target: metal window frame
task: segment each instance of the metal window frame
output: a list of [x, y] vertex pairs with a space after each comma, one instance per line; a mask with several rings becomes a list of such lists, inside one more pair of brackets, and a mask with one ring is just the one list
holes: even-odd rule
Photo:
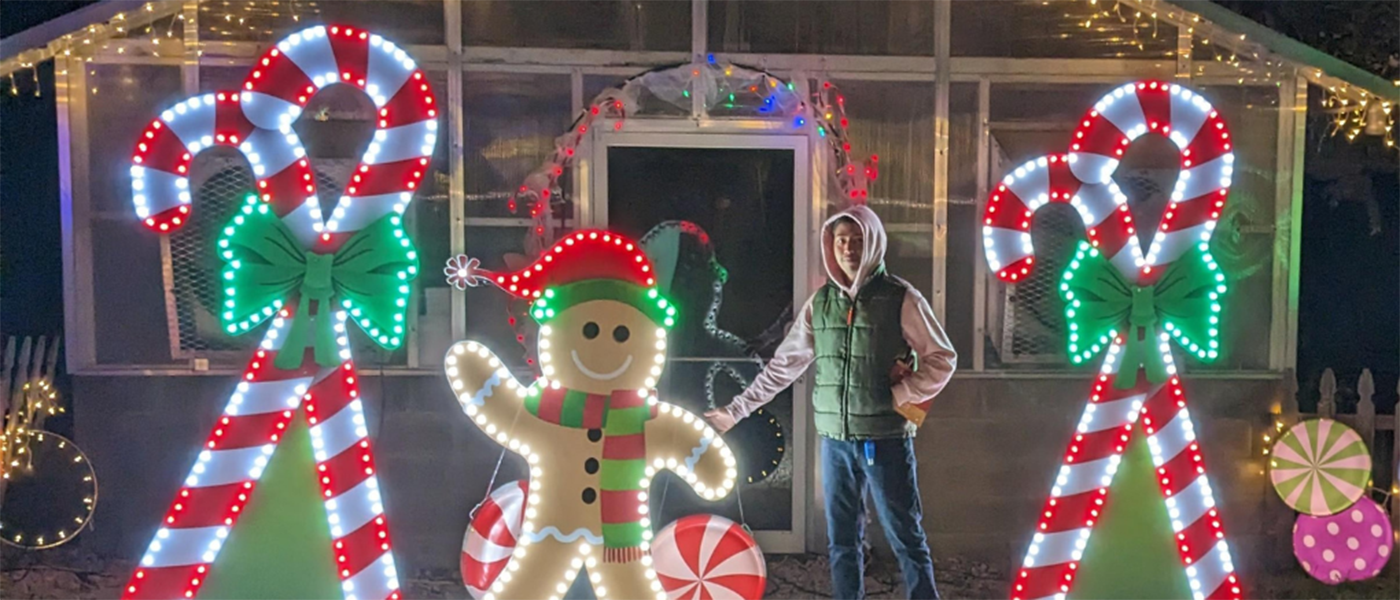
[[[935, 247], [933, 304], [942, 319], [948, 260], [974, 260], [979, 274], [974, 283], [974, 355], [966, 374], [984, 371], [986, 280], [979, 247], [972, 252], [950, 253], [946, 246], [948, 86], [955, 81], [979, 84], [979, 116], [985, 129], [991, 83], [1108, 84], [1139, 77], [1175, 78], [1191, 71], [1190, 55], [1163, 59], [1071, 59], [950, 56], [951, 11], [946, 0], [935, 12], [935, 52], [933, 57], [725, 53], [723, 59], [786, 73], [817, 73], [840, 80], [932, 82], [937, 86], [935, 105], [935, 216], [928, 227]], [[56, 66], [63, 74], [56, 78], [60, 147], [60, 199], [63, 212], [65, 327], [70, 335], [65, 353], [74, 373], [90, 371], [148, 373], [151, 369], [97, 364], [93, 290], [92, 227], [94, 219], [108, 218], [90, 211], [85, 69], [63, 67], [90, 59], [93, 64], [138, 64], [180, 66], [187, 89], [198, 89], [199, 66], [249, 66], [265, 44], [250, 42], [199, 42], [197, 26], [197, 0], [182, 0], [181, 10], [195, 14], [185, 22], [186, 55], [154, 57], [116, 50], [140, 46], [141, 40], [110, 40], [110, 48], [87, 57], [57, 57]], [[447, 71], [449, 165], [450, 247], [455, 254], [465, 250], [466, 226], [515, 226], [515, 221], [465, 219], [462, 78], [465, 72], [501, 71], [568, 75], [571, 79], [571, 106], [576, 112], [583, 109], [583, 78], [592, 75], [633, 75], [651, 68], [706, 57], [708, 0], [692, 0], [692, 52], [476, 47], [462, 43], [460, 0], [443, 0], [444, 44], [408, 47], [425, 68]], [[1275, 199], [1276, 215], [1286, 215], [1293, 226], [1276, 234], [1275, 247], [1289, 261], [1276, 263], [1271, 312], [1269, 372], [1279, 372], [1296, 362], [1298, 219], [1301, 215], [1301, 184], [1307, 84], [1315, 78], [1313, 71], [1298, 71], [1301, 91], [1285, 85], [1280, 110], [1279, 171], [1292, 175], [1280, 179]], [[1198, 62], [1197, 84], [1236, 84], [1236, 76], [1225, 66]], [[579, 210], [596, 184], [586, 160], [580, 159], [573, 170]], [[452, 291], [452, 329], [455, 338], [465, 336], [465, 294]], [[987, 192], [987, 141], [979, 130], [977, 172], [979, 197]], [[1178, 30], [1178, 47], [1190, 47], [1192, 32]], [[715, 127], [691, 116], [691, 125]], [[627, 128], [635, 132], [640, 120], [632, 119]], [[572, 222], [585, 222], [584, 213], [577, 213]], [[410, 366], [404, 372], [431, 371]]]
[[1297, 370], [1298, 324], [1304, 182], [1304, 172], [1309, 81], [1300, 74], [1295, 76], [1293, 84], [1280, 86], [1279, 131], [1277, 140], [1278, 152], [1275, 205], [1275, 223], [1280, 215], [1287, 215], [1284, 225], [1275, 229], [1274, 240], [1270, 344], [1270, 368], [1276, 371]]
[[86, 72], [81, 57], [55, 58], [55, 96], [57, 124], [59, 186], [62, 238], [65, 341], [64, 346], [66, 367], [71, 374], [97, 367], [96, 348], [93, 254], [93, 216], [91, 206], [89, 164], [90, 151], [89, 147]]

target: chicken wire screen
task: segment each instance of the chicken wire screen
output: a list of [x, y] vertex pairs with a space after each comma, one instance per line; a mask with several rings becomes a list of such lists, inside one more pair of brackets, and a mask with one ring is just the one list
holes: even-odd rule
[[[1066, 322], [1063, 303], [1058, 294], [1059, 279], [1080, 240], [1084, 239], [1084, 228], [1079, 215], [1066, 205], [1049, 205], [1036, 212], [1032, 228], [1032, 240], [1036, 250], [1037, 264], [1030, 276], [1015, 284], [1001, 284], [1002, 294], [994, 297], [1001, 305], [1001, 326], [993, 330], [1000, 359], [1004, 363], [1063, 363], [1065, 359]], [[1120, 169], [1113, 179], [1131, 200], [1136, 209], [1145, 214], [1159, 214], [1166, 205], [1175, 171], [1160, 169]]]
[[[222, 265], [213, 249], [222, 230], [254, 188], [255, 181], [245, 161], [232, 155], [214, 155], [201, 158], [192, 173], [197, 207], [187, 226], [170, 235], [170, 267], [167, 284], [170, 296], [167, 300], [168, 308], [173, 309], [172, 356], [177, 359], [218, 356], [220, 351], [240, 351], [227, 355], [231, 360], [257, 345], [261, 336], [253, 334], [234, 336], [227, 334], [220, 323], [223, 290], [218, 280]], [[323, 207], [333, 207], [341, 194], [341, 186], [354, 166], [354, 160], [313, 160], [318, 196]]]
[[1032, 225], [1032, 240], [1036, 250], [1037, 265], [1029, 276], [1014, 284], [992, 284], [1002, 292], [989, 296], [1001, 305], [1001, 325], [991, 331], [994, 344], [1002, 363], [1065, 363], [1065, 321], [1062, 304], [1057, 289], [1059, 278], [1083, 233], [1082, 221], [1076, 212], [1067, 205], [1051, 205], [1038, 210]]

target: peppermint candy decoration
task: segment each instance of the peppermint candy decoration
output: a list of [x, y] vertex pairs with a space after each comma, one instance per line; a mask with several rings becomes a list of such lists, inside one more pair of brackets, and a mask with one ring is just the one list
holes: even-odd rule
[[654, 539], [652, 549], [653, 568], [669, 600], [755, 600], [761, 598], [766, 588], [766, 566], [762, 552], [748, 533], [739, 525], [728, 519], [713, 515], [693, 515], [679, 519], [663, 528]]
[[1270, 477], [1276, 491], [1290, 507], [1301, 513], [1317, 516], [1335, 515], [1363, 498], [1371, 474], [1372, 462], [1369, 450], [1358, 433], [1333, 419], [1313, 419], [1294, 426], [1274, 445]]
[[484, 598], [491, 586], [508, 565], [522, 529], [525, 507], [528, 496], [528, 481], [522, 480], [501, 486], [476, 508], [474, 516], [464, 536], [460, 565], [463, 582], [472, 596], [478, 599]]
[[1393, 552], [1393, 532], [1388, 516], [1382, 508], [1369, 498], [1363, 498], [1350, 508], [1335, 515], [1319, 517], [1304, 514], [1299, 516], [1293, 531], [1294, 555], [1311, 577], [1330, 585], [1373, 578], [1380, 574]]

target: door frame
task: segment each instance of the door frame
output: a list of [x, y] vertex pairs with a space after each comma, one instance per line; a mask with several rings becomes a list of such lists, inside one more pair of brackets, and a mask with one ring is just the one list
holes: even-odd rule
[[[793, 151], [793, 264], [792, 299], [795, 312], [823, 282], [819, 257], [821, 219], [824, 208], [824, 153], [813, 151], [814, 139], [803, 133], [795, 133], [783, 123], [769, 120], [710, 120], [695, 121], [630, 119], [619, 128], [620, 121], [599, 121], [580, 146], [573, 174], [576, 191], [574, 218], [578, 228], [606, 228], [608, 221], [608, 150], [613, 147], [642, 147], [712, 149], [777, 149]], [[810, 412], [811, 380], [805, 375], [793, 384], [793, 407], [792, 442], [788, 453], [793, 463], [790, 528], [786, 530], [753, 531], [756, 540], [766, 553], [796, 553], [805, 551], [813, 545], [809, 533], [818, 500], [813, 493], [815, 478], [812, 471], [814, 430]]]

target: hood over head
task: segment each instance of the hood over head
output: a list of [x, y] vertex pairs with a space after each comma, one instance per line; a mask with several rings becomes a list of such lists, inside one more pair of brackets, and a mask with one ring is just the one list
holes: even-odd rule
[[[823, 226], [822, 241], [823, 262], [828, 278], [849, 296], [854, 297], [871, 276], [883, 270], [887, 243], [886, 234], [881, 221], [874, 211], [864, 205], [855, 205], [830, 217]], [[835, 223], [843, 218], [850, 218], [860, 227], [864, 241], [863, 254], [853, 282], [847, 277], [836, 260], [834, 252], [834, 240], [833, 231]]]

